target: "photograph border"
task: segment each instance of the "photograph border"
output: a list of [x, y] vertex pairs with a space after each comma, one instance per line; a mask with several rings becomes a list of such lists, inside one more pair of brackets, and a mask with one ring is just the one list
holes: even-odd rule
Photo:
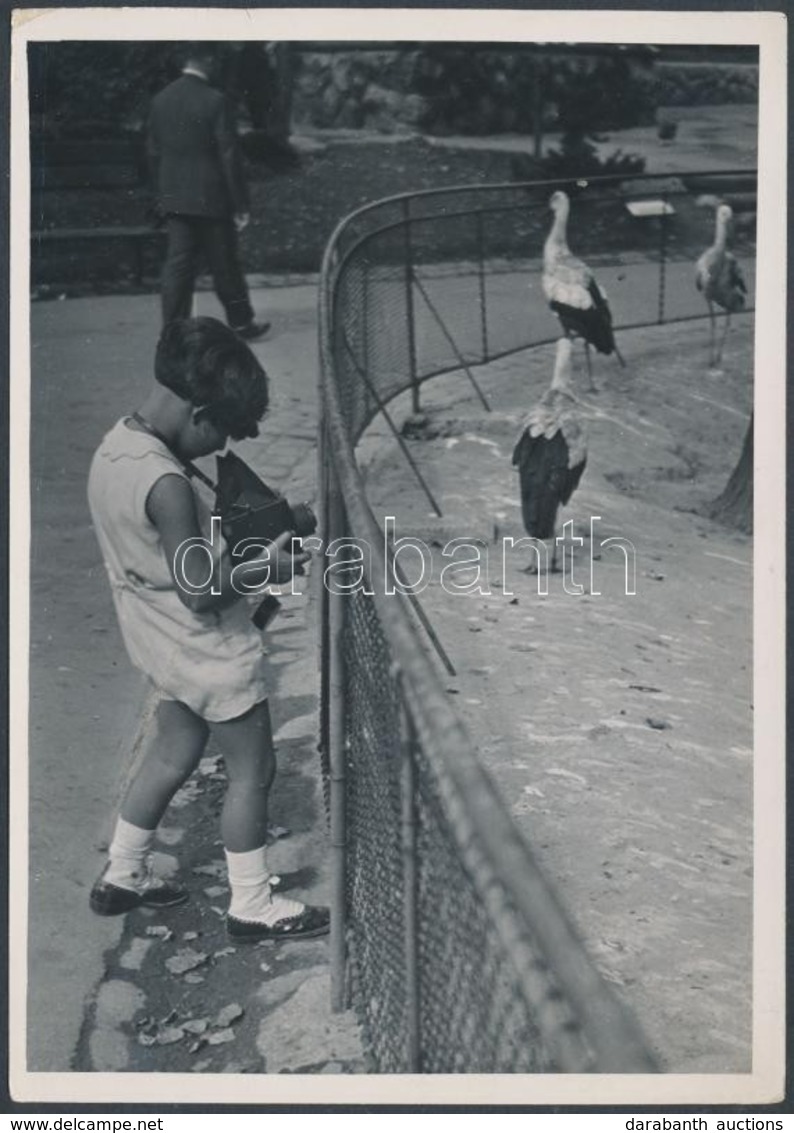
[[[9, 1034], [10, 1097], [16, 1102], [89, 1104], [310, 1105], [400, 1105], [409, 1096], [412, 1104], [481, 1106], [760, 1105], [781, 1100], [785, 1074], [785, 599], [786, 540], [779, 509], [786, 485], [786, 243], [781, 232], [787, 221], [786, 162], [786, 19], [778, 12], [699, 11], [408, 9], [302, 9], [312, 26], [300, 35], [293, 9], [213, 9], [201, 8], [103, 8], [19, 9], [12, 14], [11, 77], [10, 375], [9, 390], [10, 685]], [[29, 418], [31, 356], [29, 334], [30, 211], [26, 47], [32, 40], [184, 40], [187, 12], [197, 17], [191, 29], [193, 39], [392, 40], [530, 41], [756, 44], [760, 52], [757, 264], [755, 360], [754, 659], [754, 841], [753, 1072], [743, 1075], [267, 1075], [35, 1073], [25, 1067], [25, 1000], [27, 985], [27, 766], [30, 503]]]

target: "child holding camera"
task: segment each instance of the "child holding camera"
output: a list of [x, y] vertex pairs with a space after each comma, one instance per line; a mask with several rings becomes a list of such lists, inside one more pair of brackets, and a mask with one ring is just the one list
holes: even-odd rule
[[[272, 892], [266, 861], [267, 799], [276, 769], [260, 635], [250, 620], [250, 609], [232, 584], [232, 565], [226, 544], [193, 552], [197, 585], [188, 589], [175, 576], [175, 560], [181, 545], [208, 535], [210, 512], [192, 486], [185, 464], [226, 446], [227, 440], [253, 436], [268, 404], [267, 377], [249, 347], [222, 323], [209, 317], [173, 321], [162, 331], [155, 357], [155, 385], [138, 411], [116, 423], [93, 457], [88, 486], [89, 506], [111, 585], [121, 632], [132, 662], [148, 676], [161, 694], [150, 750], [125, 795], [110, 848], [108, 864], [90, 893], [90, 908], [99, 915], [118, 915], [138, 906], [163, 908], [187, 901], [186, 889], [152, 875], [148, 858], [157, 827], [172, 797], [196, 768], [211, 734], [223, 753], [228, 783], [220, 819], [231, 893], [226, 930], [240, 940], [283, 939], [318, 936], [328, 931], [329, 910], [300, 903]], [[261, 566], [262, 582], [287, 582], [309, 555], [286, 553], [287, 533], [258, 559], [246, 561], [246, 580]]]

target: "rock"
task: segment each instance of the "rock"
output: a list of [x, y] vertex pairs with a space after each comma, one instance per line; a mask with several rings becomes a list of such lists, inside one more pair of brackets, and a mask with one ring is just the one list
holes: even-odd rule
[[138, 1036], [138, 1042], [141, 1046], [148, 1047], [156, 1045], [157, 1041], [157, 1036], [148, 1034], [141, 1032]]
[[166, 960], [165, 966], [172, 974], [179, 975], [189, 972], [198, 967], [206, 963], [209, 957], [206, 953], [196, 951], [190, 948], [181, 949], [173, 956]]
[[667, 721], [656, 718], [649, 717], [645, 719], [649, 727], [656, 730], [664, 730], [671, 729], [672, 725]]
[[226, 1028], [244, 1016], [244, 1009], [238, 1003], [232, 1003], [221, 1009], [213, 1022], [213, 1026], [219, 1028]]
[[393, 119], [399, 119], [402, 115], [404, 99], [399, 92], [385, 88], [376, 83], [370, 82], [364, 92], [362, 102], [365, 109], [370, 113], [374, 112], [384, 114]]
[[241, 1074], [250, 1073], [248, 1074], [260, 1072], [261, 1063], [257, 1061], [253, 1060], [246, 1062], [242, 1062], [236, 1059], [232, 1059], [221, 1070], [222, 1073], [237, 1073]]
[[335, 120], [344, 96], [339, 91], [336, 86], [329, 84], [324, 90], [320, 101], [321, 105], [321, 113], [324, 124], [331, 125]]
[[278, 840], [287, 837], [291, 834], [291, 830], [281, 825], [273, 824], [269, 824], [267, 828], [266, 838], [268, 842]]
[[204, 982], [204, 977], [193, 973], [188, 973], [184, 978], [184, 983], [195, 984], [200, 984]]
[[158, 1032], [156, 1039], [157, 1045], [172, 1045], [182, 1040], [185, 1034], [185, 1030], [181, 1027], [167, 1027]]
[[187, 1020], [181, 1025], [184, 1031], [191, 1034], [201, 1035], [209, 1028], [209, 1021], [207, 1017], [202, 1018], [192, 1019]]
[[402, 115], [406, 122], [412, 125], [419, 125], [423, 123], [429, 115], [430, 107], [430, 103], [428, 99], [418, 94], [407, 94], [404, 98], [402, 110]]
[[215, 877], [216, 878], [226, 877], [226, 868], [224, 862], [218, 861], [203, 865], [194, 867], [192, 870], [193, 874]]
[[350, 88], [352, 79], [352, 65], [351, 60], [340, 55], [333, 58], [331, 68], [331, 75], [334, 86], [340, 91], [345, 92]]
[[152, 945], [154, 941], [136, 937], [132, 940], [128, 949], [120, 958], [119, 963], [121, 968], [130, 971], [138, 971], [142, 968], [145, 957]]
[[171, 801], [170, 805], [177, 809], [183, 808], [201, 797], [202, 793], [201, 787], [196, 783], [190, 780], [175, 794]]
[[192, 941], [198, 939], [200, 934], [195, 931], [188, 931], [183, 934], [182, 939], [186, 941]]
[[157, 937], [165, 941], [172, 939], [174, 934], [171, 929], [164, 925], [151, 925], [146, 927], [145, 932], [147, 936]]
[[235, 1035], [234, 1031], [230, 1028], [211, 1033], [207, 1038], [208, 1044], [213, 1046], [226, 1044], [234, 1041]]
[[199, 775], [208, 776], [218, 772], [222, 757], [219, 755], [215, 756], [208, 756], [201, 759], [197, 770]]
[[[260, 1028], [256, 1041], [257, 1050], [264, 1058], [268, 1074], [275, 1074], [301, 1066], [324, 1065], [361, 1058], [361, 1047], [355, 1016], [350, 1010], [336, 1015], [331, 1010], [328, 972], [321, 967], [299, 972], [300, 981], [295, 991], [270, 1009]], [[265, 1002], [265, 989], [270, 997], [272, 980], [267, 982], [257, 997]]]

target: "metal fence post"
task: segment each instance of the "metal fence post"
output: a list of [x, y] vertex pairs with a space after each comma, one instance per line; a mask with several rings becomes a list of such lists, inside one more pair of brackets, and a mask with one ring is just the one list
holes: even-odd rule
[[[327, 595], [329, 652], [328, 660], [330, 805], [331, 881], [330, 967], [332, 1011], [338, 1012], [345, 1008], [346, 938], [346, 828], [345, 770], [346, 756], [344, 645], [344, 594], [329, 591]], [[326, 527], [329, 541], [343, 535], [344, 512], [337, 479], [333, 472], [328, 497], [329, 513]]]
[[667, 195], [662, 195], [664, 210], [660, 218], [660, 268], [657, 324], [663, 324], [665, 320], [666, 264], [667, 256], [668, 220], [666, 211], [667, 203]]
[[[328, 714], [329, 684], [328, 593], [321, 580], [321, 572], [317, 565], [311, 574], [318, 606], [319, 633], [320, 703], [319, 732], [319, 748], [321, 755], [326, 807], [329, 807], [329, 782], [328, 778], [329, 736]], [[318, 498], [321, 536], [324, 547], [328, 542], [329, 504], [328, 473], [330, 454], [324, 408], [323, 378], [321, 374], [318, 390], [318, 404], [319, 410], [318, 423], [317, 468]]]
[[403, 863], [403, 896], [404, 942], [406, 981], [406, 1073], [420, 1073], [421, 1066], [420, 965], [418, 943], [418, 911], [417, 907], [418, 879], [416, 814], [416, 773], [415, 762], [416, 740], [414, 728], [402, 694], [402, 675], [397, 671], [397, 685], [401, 699], [401, 836]]
[[414, 413], [420, 412], [419, 387], [417, 369], [413, 283], [414, 274], [410, 208], [410, 198], [406, 198], [403, 202], [405, 268], [405, 286], [410, 376], [411, 380], [412, 400], [412, 408]]
[[481, 326], [481, 338], [482, 362], [488, 361], [487, 300], [485, 282], [484, 255], [484, 225], [482, 212], [477, 211], [476, 218], [479, 295]]

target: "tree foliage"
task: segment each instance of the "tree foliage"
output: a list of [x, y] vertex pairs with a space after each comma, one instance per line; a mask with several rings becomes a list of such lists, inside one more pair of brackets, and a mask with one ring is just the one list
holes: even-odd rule
[[[29, 45], [30, 101], [33, 130], [56, 137], [100, 140], [143, 129], [150, 101], [155, 93], [177, 76], [184, 61], [185, 44], [176, 42], [51, 42]], [[220, 67], [219, 85], [224, 88], [254, 129], [285, 141], [289, 133], [291, 71], [288, 45], [253, 42], [227, 42], [216, 44]]]
[[29, 46], [30, 104], [33, 128], [54, 136], [95, 139], [118, 137], [121, 132], [140, 129], [144, 123], [149, 101], [153, 94], [179, 73], [179, 43], [116, 42], [52, 42], [34, 43]]

